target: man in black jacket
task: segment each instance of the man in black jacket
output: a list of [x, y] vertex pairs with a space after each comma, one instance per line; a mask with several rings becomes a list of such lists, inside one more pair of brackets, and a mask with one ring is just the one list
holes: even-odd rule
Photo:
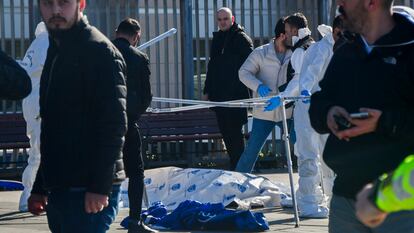
[[[213, 41], [211, 46], [210, 57], [205, 85], [203, 92], [205, 100], [218, 101], [225, 101], [250, 98], [248, 90], [239, 79], [238, 72], [241, 66], [253, 50], [253, 44], [251, 40], [244, 31], [243, 27], [234, 22], [234, 16], [229, 8], [222, 8], [217, 11], [217, 19], [220, 30], [213, 33]], [[218, 125], [230, 157], [230, 169], [234, 170], [244, 149], [244, 141], [242, 131], [242, 127], [247, 121], [247, 110], [240, 108], [214, 108], [217, 117]]]
[[152, 98], [150, 82], [150, 74], [149, 61], [148, 56], [135, 48], [140, 40], [141, 34], [141, 29], [138, 21], [130, 18], [127, 18], [120, 23], [116, 31], [116, 38], [113, 42], [122, 54], [127, 65], [127, 106], [128, 128], [125, 138], [125, 142], [123, 150], [123, 158], [126, 174], [129, 179], [128, 187], [129, 209], [129, 215], [128, 232], [132, 233], [141, 232], [157, 232], [144, 225], [141, 219], [141, 212], [144, 189], [144, 165], [141, 150], [141, 141], [140, 134], [137, 122], [141, 115], [149, 107]]
[[[323, 155], [326, 163], [337, 175], [333, 189], [334, 194], [331, 205], [329, 232], [414, 232], [414, 212], [403, 212], [389, 215], [384, 224], [372, 231], [360, 223], [355, 216], [354, 200], [358, 191], [382, 174], [395, 169], [403, 160], [406, 156], [414, 152], [414, 41], [414, 21], [400, 14], [391, 12], [392, 0], [344, 0], [338, 2], [343, 16], [345, 28], [358, 34], [355, 39], [339, 48], [335, 53], [327, 70], [324, 78], [320, 83], [321, 91], [314, 94], [311, 100], [310, 114], [312, 126], [320, 133], [330, 133]], [[352, 123], [351, 128], [342, 128], [334, 119], [339, 116]], [[365, 119], [352, 119], [349, 113], [366, 112], [370, 115]]]
[[41, 162], [28, 204], [30, 213], [39, 214], [46, 208], [49, 226], [51, 232], [106, 232], [117, 214], [120, 184], [125, 177], [122, 160], [122, 149], [127, 126], [125, 108], [126, 89], [125, 82], [126, 66], [121, 54], [109, 40], [95, 28], [91, 26], [82, 15], [86, 0], [39, 0], [40, 11], [50, 36], [50, 44], [40, 84], [41, 146]]
[[19, 66], [15, 61], [0, 50], [0, 99], [4, 99], [15, 100], [22, 99], [29, 95], [31, 91], [31, 83], [30, 78], [24, 69]]

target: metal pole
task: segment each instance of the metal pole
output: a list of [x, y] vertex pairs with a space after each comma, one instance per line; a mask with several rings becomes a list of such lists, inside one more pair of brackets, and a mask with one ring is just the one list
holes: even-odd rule
[[183, 85], [183, 94], [184, 98], [190, 99], [194, 99], [194, 75], [193, 52], [193, 42], [192, 19], [192, 0], [182, 0], [180, 4], [180, 12], [181, 12], [180, 16], [181, 24], [182, 25], [181, 30], [182, 46], [181, 46], [183, 58], [182, 64], [183, 78], [184, 76]]
[[330, 25], [331, 19], [330, 15], [331, 13], [332, 1], [326, 0], [318, 0], [318, 13], [319, 11], [318, 18], [318, 24], [325, 24]]
[[289, 136], [290, 138], [286, 115], [285, 101], [282, 101], [282, 105], [283, 123], [284, 138], [285, 146], [285, 152], [287, 157], [287, 161], [289, 177], [291, 190], [292, 199], [294, 210], [294, 215], [296, 224], [295, 227], [298, 228], [299, 226], [299, 218], [297, 202], [293, 178], [293, 167], [291, 157], [290, 149]]

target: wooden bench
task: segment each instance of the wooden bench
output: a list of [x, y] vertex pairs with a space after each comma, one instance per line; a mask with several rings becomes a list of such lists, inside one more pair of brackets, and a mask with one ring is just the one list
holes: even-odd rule
[[223, 146], [221, 142], [222, 135], [220, 134], [214, 112], [208, 109], [187, 111], [175, 113], [149, 114], [144, 114], [141, 118], [138, 123], [143, 141], [143, 155], [146, 163], [146, 167], [173, 166], [194, 167], [198, 166], [207, 167], [227, 167], [229, 162], [228, 157], [224, 152]]
[[21, 113], [14, 113], [10, 114], [0, 114], [0, 177], [12, 177], [20, 175], [25, 166], [27, 162], [27, 154], [26, 149], [30, 147], [29, 140], [26, 134], [26, 123]]

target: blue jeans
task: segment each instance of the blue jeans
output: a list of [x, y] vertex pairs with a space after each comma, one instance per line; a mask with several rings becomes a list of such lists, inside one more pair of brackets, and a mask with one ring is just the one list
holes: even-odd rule
[[114, 185], [112, 193], [109, 199], [109, 205], [100, 212], [96, 214], [89, 214], [85, 212], [85, 196], [86, 190], [83, 188], [75, 188], [63, 191], [52, 191], [48, 197], [48, 204], [46, 208], [48, 223], [50, 229], [52, 233], [105, 233], [109, 228], [118, 213], [118, 206], [120, 191], [120, 185]]
[[[277, 122], [253, 118], [252, 130], [251, 130], [249, 139], [247, 145], [238, 162], [236, 169], [237, 172], [241, 172], [250, 173], [253, 169], [258, 157], [258, 154], [262, 148], [268, 136], [276, 125], [281, 129], [281, 133], [283, 134], [283, 129], [282, 122]], [[288, 123], [289, 132], [292, 132], [292, 125], [293, 121], [289, 118]], [[290, 137], [294, 143], [295, 138], [294, 137], [294, 133], [292, 133]]]

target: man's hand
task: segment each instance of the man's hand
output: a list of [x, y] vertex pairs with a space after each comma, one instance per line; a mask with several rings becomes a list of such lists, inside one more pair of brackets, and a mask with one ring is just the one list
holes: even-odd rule
[[269, 95], [269, 93], [273, 92], [272, 91], [269, 87], [263, 84], [260, 84], [257, 89], [257, 93], [258, 93], [260, 97], [265, 97]]
[[339, 128], [335, 120], [335, 117], [333, 116], [341, 116], [345, 118], [346, 120], [351, 121], [350, 115], [349, 114], [344, 108], [337, 106], [332, 106], [328, 112], [327, 117], [327, 125], [328, 127], [335, 136], [342, 140], [342, 139], [349, 140], [349, 138], [345, 138], [344, 136], [339, 134], [342, 131], [339, 131]]
[[209, 99], [209, 95], [207, 94], [203, 94], [201, 98], [202, 98], [203, 101], [208, 101]]
[[373, 185], [372, 184], [368, 184], [359, 192], [357, 196], [356, 209], [356, 214], [359, 220], [364, 224], [369, 227], [373, 228], [378, 226], [386, 219], [387, 215], [387, 214], [381, 211], [370, 202], [368, 198], [371, 193], [373, 189]]
[[47, 196], [42, 195], [38, 194], [31, 194], [29, 198], [28, 199], [28, 211], [33, 214], [35, 215], [39, 215], [44, 212], [45, 212], [47, 203]]
[[338, 138], [350, 138], [359, 136], [365, 134], [371, 133], [376, 131], [379, 119], [382, 113], [382, 111], [374, 109], [364, 108], [360, 108], [360, 112], [368, 112], [370, 116], [366, 119], [349, 119], [350, 123], [354, 125], [354, 127], [338, 132]]
[[[311, 92], [308, 90], [302, 90], [301, 93], [301, 97], [309, 97], [311, 96]], [[305, 104], [309, 104], [310, 102], [310, 98], [306, 98], [308, 99], [304, 99], [301, 101]]]
[[281, 104], [283, 104], [280, 96], [277, 96], [273, 97], [265, 103], [269, 104], [264, 108], [264, 111], [272, 111], [281, 106]]
[[88, 213], [97, 213], [101, 211], [106, 207], [107, 207], [109, 203], [108, 200], [108, 196], [106, 195], [99, 194], [87, 192], [85, 195], [85, 212]]

